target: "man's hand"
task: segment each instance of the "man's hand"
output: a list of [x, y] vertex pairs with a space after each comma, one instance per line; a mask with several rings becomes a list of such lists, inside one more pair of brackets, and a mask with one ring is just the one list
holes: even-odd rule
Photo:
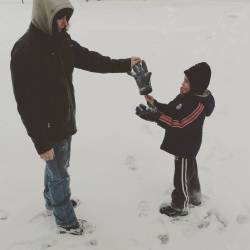
[[133, 66], [141, 62], [142, 61], [140, 57], [138, 57], [132, 56], [131, 59], [131, 71], [133, 67]]
[[139, 89], [140, 94], [142, 95], [146, 95], [152, 92], [151, 81], [151, 77], [152, 73], [148, 71], [146, 63], [143, 59], [140, 64], [140, 62], [133, 66], [132, 70], [131, 72], [127, 72], [128, 74], [129, 75], [134, 78], [136, 82]]
[[53, 160], [55, 156], [54, 149], [53, 148], [48, 151], [40, 155], [40, 158], [46, 161]]

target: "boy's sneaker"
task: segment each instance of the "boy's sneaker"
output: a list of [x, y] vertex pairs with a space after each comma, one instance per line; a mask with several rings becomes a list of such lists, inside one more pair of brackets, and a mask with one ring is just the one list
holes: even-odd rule
[[83, 235], [85, 233], [84, 230], [84, 224], [88, 222], [87, 221], [79, 219], [77, 224], [75, 225], [57, 225], [57, 233], [62, 234], [81, 235]]
[[166, 205], [168, 206], [164, 206], [160, 208], [160, 212], [161, 214], [165, 214], [170, 217], [184, 216], [188, 215], [188, 211], [183, 209], [175, 208], [174, 208], [170, 205]]

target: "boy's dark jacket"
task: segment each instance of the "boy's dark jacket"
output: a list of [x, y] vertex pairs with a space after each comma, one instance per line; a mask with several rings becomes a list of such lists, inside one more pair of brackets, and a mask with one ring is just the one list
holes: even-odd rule
[[131, 59], [113, 59], [103, 56], [96, 52], [90, 51], [86, 48], [80, 46], [77, 42], [73, 41], [66, 32], [62, 38], [55, 39], [41, 31], [31, 24], [30, 28], [23, 37], [16, 42], [11, 54], [11, 70], [13, 87], [15, 96], [17, 103], [17, 107], [28, 134], [32, 139], [38, 153], [41, 154], [51, 149], [54, 142], [64, 139], [76, 132], [75, 111], [75, 101], [74, 88], [72, 82], [72, 75], [74, 68], [77, 68], [98, 73], [125, 72], [130, 71], [131, 63]]
[[159, 126], [160, 126], [166, 130], [164, 139], [162, 144], [161, 149], [168, 152], [173, 155], [188, 158], [192, 158], [196, 157], [201, 145], [202, 139], [202, 135], [203, 125], [205, 117], [210, 115], [213, 111], [215, 106], [215, 102], [213, 97], [210, 91], [206, 90], [203, 95], [192, 95], [194, 94], [183, 95], [179, 94], [175, 99], [168, 104], [164, 104], [160, 103], [155, 100], [154, 104], [157, 108], [162, 114], [157, 122]]

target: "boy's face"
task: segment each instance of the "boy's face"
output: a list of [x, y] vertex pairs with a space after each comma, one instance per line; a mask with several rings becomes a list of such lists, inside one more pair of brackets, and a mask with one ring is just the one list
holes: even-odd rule
[[190, 83], [187, 77], [185, 75], [184, 80], [181, 85], [180, 89], [180, 93], [183, 95], [185, 95], [189, 93], [191, 89]]

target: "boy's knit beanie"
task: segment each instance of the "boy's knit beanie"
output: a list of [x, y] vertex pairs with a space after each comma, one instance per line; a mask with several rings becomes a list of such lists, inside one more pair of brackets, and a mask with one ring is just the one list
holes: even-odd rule
[[184, 71], [184, 73], [190, 82], [191, 88], [191, 92], [197, 94], [202, 94], [207, 88], [209, 84], [211, 76], [211, 70], [209, 65], [205, 62], [202, 62], [195, 65]]

